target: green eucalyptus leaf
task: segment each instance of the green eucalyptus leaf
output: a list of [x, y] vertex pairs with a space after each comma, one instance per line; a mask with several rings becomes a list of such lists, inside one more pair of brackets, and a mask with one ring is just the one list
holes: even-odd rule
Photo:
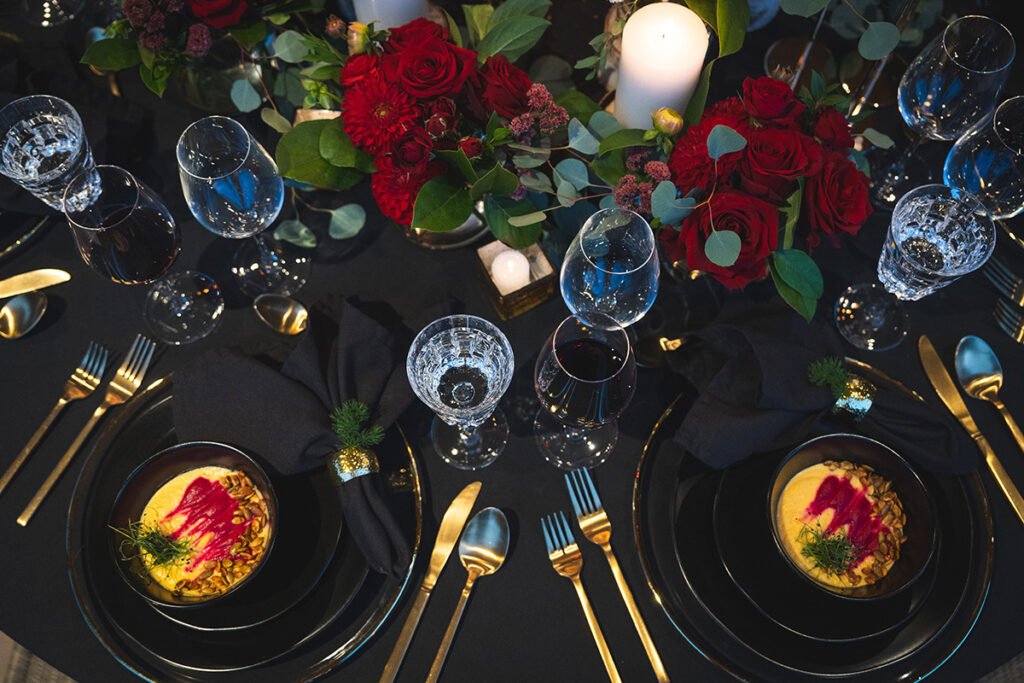
[[505, 197], [498, 197], [493, 195], [484, 199], [484, 215], [490, 229], [496, 238], [512, 248], [520, 249], [525, 248], [536, 242], [542, 233], [542, 226], [541, 221], [524, 226], [514, 226], [509, 223], [511, 219], [518, 216], [523, 216], [536, 212], [536, 206], [530, 201], [525, 199], [515, 200]]
[[262, 103], [262, 98], [249, 81], [243, 78], [233, 82], [230, 91], [231, 101], [239, 111], [246, 112], [250, 112], [259, 108]]
[[123, 38], [106, 38], [94, 42], [87, 48], [80, 61], [104, 70], [118, 70], [131, 67], [140, 63], [141, 59], [138, 44], [135, 40]]
[[577, 190], [581, 191], [589, 186], [589, 174], [586, 166], [581, 160], [573, 158], [569, 158], [563, 160], [556, 165], [554, 170], [563, 180], [567, 181]]
[[595, 136], [577, 119], [574, 118], [570, 120], [568, 128], [568, 141], [569, 147], [583, 154], [590, 155], [598, 154], [601, 144]]
[[873, 128], [869, 127], [864, 130], [862, 134], [865, 138], [875, 146], [882, 149], [890, 149], [894, 144], [892, 138]]
[[292, 123], [274, 109], [269, 106], [261, 110], [261, 119], [269, 126], [281, 134], [287, 133], [292, 127]]
[[457, 180], [443, 174], [428, 181], [420, 190], [415, 200], [412, 227], [435, 232], [447, 232], [461, 226], [472, 214], [473, 204], [469, 191], [461, 180]]
[[536, 44], [550, 24], [547, 20], [536, 16], [524, 15], [509, 17], [495, 24], [493, 15], [487, 32], [481, 40], [477, 47], [478, 59], [482, 62], [488, 57], [501, 54], [507, 57], [510, 61], [514, 62]]
[[677, 198], [677, 189], [671, 181], [661, 181], [652, 192], [651, 201], [652, 215], [667, 224], [677, 224], [692, 212], [697, 202], [691, 197]]
[[598, 206], [600, 209], [604, 209], [615, 208], [617, 205], [615, 199], [614, 194], [608, 194], [600, 199]]
[[804, 17], [809, 17], [824, 9], [829, 4], [830, 0], [780, 0], [780, 7], [782, 11], [788, 14]]
[[859, 171], [870, 178], [870, 164], [862, 151], [851, 149], [848, 155], [849, 159], [853, 162]]
[[719, 124], [714, 127], [709, 134], [707, 140], [707, 144], [708, 154], [710, 158], [716, 160], [727, 154], [737, 152], [745, 148], [747, 143], [746, 139], [739, 133], [733, 129], [727, 126]]
[[531, 191], [539, 192], [554, 193], [554, 187], [549, 177], [543, 171], [531, 170], [523, 173], [518, 177], [518, 182]]
[[361, 205], [354, 203], [349, 203], [331, 211], [331, 215], [328, 234], [334, 239], [341, 240], [356, 236], [364, 228], [366, 221], [366, 211]]
[[578, 191], [570, 181], [563, 179], [559, 184], [557, 190], [557, 196], [559, 203], [563, 206], [569, 205], [575, 202], [580, 196]]
[[729, 230], [716, 230], [706, 238], [704, 250], [706, 257], [713, 263], [722, 267], [729, 267], [735, 264], [742, 247], [742, 241], [738, 234]]
[[303, 35], [297, 31], [289, 30], [282, 33], [275, 38], [272, 44], [274, 56], [290, 63], [297, 63], [303, 61], [310, 52], [305, 42]]
[[891, 53], [900, 42], [900, 30], [893, 24], [888, 22], [880, 21], [871, 23], [861, 36], [858, 45], [858, 51], [864, 59], [871, 61], [881, 59]]
[[509, 224], [514, 227], [522, 227], [537, 224], [543, 222], [547, 218], [546, 213], [540, 211], [537, 211], [518, 216], [513, 216], [508, 219]]
[[276, 227], [273, 234], [275, 239], [287, 242], [303, 248], [314, 248], [318, 245], [316, 236], [309, 227], [297, 219], [288, 219], [280, 222]]
[[588, 129], [599, 139], [603, 139], [621, 130], [622, 126], [614, 116], [603, 110], [598, 110], [593, 113], [590, 118], [588, 124]]

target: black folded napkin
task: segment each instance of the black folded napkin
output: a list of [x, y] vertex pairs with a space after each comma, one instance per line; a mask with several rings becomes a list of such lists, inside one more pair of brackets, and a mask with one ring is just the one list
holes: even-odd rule
[[724, 314], [718, 323], [699, 332], [676, 355], [675, 366], [700, 392], [674, 438], [676, 443], [713, 468], [724, 468], [753, 454], [788, 447], [813, 436], [840, 431], [853, 431], [878, 440], [928, 470], [961, 474], [977, 467], [977, 450], [966, 432], [941, 408], [935, 408], [903, 392], [879, 385], [871, 408], [858, 424], [848, 417], [830, 413], [836, 401], [829, 389], [811, 384], [807, 378], [809, 364], [828, 356], [844, 356], [843, 348], [837, 333], [827, 323], [807, 323], [789, 309], [764, 304]]
[[[224, 350], [209, 351], [175, 376], [174, 417], [177, 432], [182, 441], [209, 440], [230, 443], [260, 454], [277, 474], [287, 475], [316, 468], [338, 449], [337, 439], [330, 426], [329, 413], [346, 399], [357, 399], [368, 405], [374, 422], [387, 429], [409, 403], [412, 395], [401, 356], [390, 333], [352, 306], [343, 306], [335, 340], [330, 338], [331, 327], [313, 317], [311, 326], [279, 372], [254, 359]], [[345, 522], [373, 570], [395, 576], [405, 573], [410, 557], [409, 545], [388, 508], [379, 475], [370, 473], [340, 485], [339, 491]]]

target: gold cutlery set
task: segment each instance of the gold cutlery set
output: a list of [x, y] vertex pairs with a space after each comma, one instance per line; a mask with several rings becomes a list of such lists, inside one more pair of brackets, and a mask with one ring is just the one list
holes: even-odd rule
[[[667, 673], [611, 547], [611, 525], [588, 470], [578, 470], [565, 475], [566, 484], [577, 520], [584, 537], [602, 549], [658, 681], [662, 683], [670, 681]], [[622, 681], [582, 584], [581, 575], [583, 564], [583, 557], [564, 513], [560, 511], [542, 518], [541, 524], [549, 559], [556, 573], [572, 582], [610, 680], [616, 682]]]
[[[40, 505], [49, 493], [100, 420], [110, 407], [123, 403], [131, 397], [139, 387], [153, 358], [156, 344], [142, 335], [138, 335], [117, 371], [109, 381], [103, 401], [94, 411], [91, 417], [17, 519], [18, 524], [26, 526]], [[66, 382], [61, 396], [51, 411], [0, 478], [0, 495], [42, 439], [58, 415], [69, 402], [89, 397], [98, 387], [105, 371], [108, 358], [108, 349], [91, 342], [82, 360]]]
[[981, 273], [1001, 296], [997, 301], [993, 313], [999, 327], [1018, 343], [1024, 343], [1024, 279], [1019, 278], [1010, 268], [994, 257], [989, 259], [985, 266], [981, 269]]

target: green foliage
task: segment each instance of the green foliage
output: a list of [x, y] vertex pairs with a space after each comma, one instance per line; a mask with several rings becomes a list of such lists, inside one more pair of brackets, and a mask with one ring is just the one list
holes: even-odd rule
[[429, 180], [419, 191], [414, 206], [413, 227], [434, 232], [448, 232], [462, 225], [472, 213], [473, 203], [470, 193], [464, 182], [458, 181], [445, 174]]
[[742, 241], [738, 234], [729, 230], [715, 230], [706, 238], [704, 250], [706, 257], [713, 263], [721, 267], [729, 267], [735, 264], [742, 249]]
[[309, 52], [306, 44], [306, 40], [302, 33], [292, 30], [288, 30], [278, 35], [274, 40], [272, 44], [274, 56], [290, 63], [297, 63], [305, 60]]
[[435, 150], [437, 157], [447, 162], [449, 166], [457, 170], [468, 183], [473, 184], [478, 180], [477, 175], [469, 159], [461, 148], [453, 150]]
[[546, 19], [530, 15], [518, 15], [510, 16], [496, 23], [493, 14], [487, 31], [477, 46], [478, 58], [481, 63], [488, 57], [500, 54], [504, 55], [511, 61], [515, 61], [533, 47], [539, 40], [550, 24]]
[[828, 5], [831, 0], [780, 0], [780, 8], [787, 14], [804, 17], [809, 17], [824, 9]]
[[719, 52], [716, 58], [706, 64], [684, 115], [685, 120], [691, 124], [696, 123], [702, 115], [706, 105], [711, 73], [714, 62], [721, 58], [737, 52], [742, 46], [749, 21], [749, 6], [747, 0], [688, 0], [687, 4], [703, 20], [708, 24], [717, 35], [719, 40]]
[[462, 6], [468, 29], [470, 46], [478, 45], [486, 33], [488, 24], [495, 9], [491, 5], [485, 4], [463, 5]]
[[315, 120], [301, 123], [295, 126], [279, 140], [275, 153], [278, 169], [282, 176], [320, 187], [340, 190], [349, 188], [363, 178], [363, 172], [355, 168], [343, 167], [332, 164], [320, 154], [320, 139], [323, 132], [333, 122], [329, 120]]
[[349, 203], [331, 211], [328, 234], [331, 238], [339, 240], [346, 239], [356, 236], [364, 228], [366, 221], [366, 211], [361, 205], [354, 203]]
[[845, 393], [845, 388], [849, 378], [848, 373], [841, 358], [832, 356], [813, 361], [808, 368], [808, 381], [816, 386], [827, 387], [838, 401]]
[[645, 131], [638, 129], [623, 129], [612, 133], [603, 139], [599, 144], [598, 154], [602, 156], [612, 151], [637, 146], [652, 146], [655, 142], [644, 138]]
[[506, 169], [498, 162], [493, 167], [480, 176], [470, 189], [471, 198], [474, 202], [489, 194], [507, 195], [515, 190], [519, 183], [517, 176]]
[[281, 134], [287, 133], [292, 127], [292, 123], [277, 111], [269, 106], [260, 111], [262, 121]]
[[800, 215], [805, 179], [802, 177], [798, 179], [798, 188], [790, 196], [786, 198], [786, 204], [780, 210], [786, 218], [784, 226], [783, 249], [789, 249], [793, 246], [795, 234], [795, 227]]
[[677, 187], [670, 181], [662, 181], [653, 190], [651, 199], [652, 215], [661, 221], [662, 225], [677, 225], [694, 210], [697, 201], [692, 197], [677, 198]]
[[769, 272], [778, 292], [788, 304], [809, 322], [815, 314], [818, 300], [823, 292], [823, 281], [818, 265], [804, 252], [797, 249], [782, 249], [770, 254], [768, 261]]
[[593, 160], [590, 165], [590, 170], [599, 178], [609, 185], [614, 187], [618, 183], [622, 176], [626, 174], [625, 157], [625, 153], [624, 149], [616, 149]]
[[738, 152], [746, 147], [747, 141], [742, 135], [733, 129], [727, 126], [719, 124], [715, 126], [710, 132], [707, 139], [707, 144], [708, 154], [711, 159], [716, 160], [727, 154]]
[[894, 144], [892, 138], [871, 127], [865, 129], [862, 133], [864, 137], [875, 146], [882, 149], [890, 149]]
[[304, 248], [315, 248], [318, 242], [316, 236], [309, 227], [297, 218], [280, 221], [273, 232], [275, 239], [286, 242]]
[[267, 25], [262, 19], [258, 19], [249, 24], [232, 28], [229, 32], [232, 37], [248, 49], [264, 40], [267, 36]]
[[863, 58], [870, 61], [881, 59], [891, 53], [900, 42], [900, 31], [893, 23], [883, 22], [871, 22], [858, 41], [858, 50]]
[[564, 181], [569, 183], [575, 189], [581, 191], [589, 186], [589, 174], [586, 166], [581, 160], [574, 158], [568, 158], [561, 161], [555, 166], [554, 170], [556, 181], [560, 184]]
[[574, 89], [570, 89], [561, 95], [555, 98], [555, 103], [565, 108], [571, 118], [575, 118], [581, 121], [589, 121], [596, 112], [601, 111], [601, 108], [598, 103], [578, 90]]
[[846, 573], [851, 567], [859, 549], [847, 538], [845, 530], [841, 529], [831, 534], [825, 533], [819, 526], [813, 527], [805, 525], [797, 537], [797, 542], [803, 545], [801, 555], [812, 560], [815, 568], [820, 569], [831, 575], [838, 575]]
[[250, 112], [259, 108], [262, 102], [262, 97], [247, 79], [244, 78], [233, 81], [230, 91], [231, 101], [240, 112]]
[[537, 213], [536, 205], [527, 200], [513, 200], [507, 197], [489, 196], [484, 201], [484, 214], [490, 229], [497, 239], [509, 246], [517, 249], [526, 248], [538, 240], [542, 231], [541, 222], [532, 222], [522, 226], [512, 225], [511, 219]]
[[141, 59], [138, 45], [135, 40], [123, 38], [105, 38], [92, 43], [86, 50], [80, 61], [104, 70], [118, 70], [131, 67], [140, 63]]
[[371, 425], [364, 428], [363, 424], [369, 420], [369, 410], [365, 403], [353, 399], [345, 401], [341, 406], [334, 409], [330, 416], [333, 431], [337, 436], [341, 448], [366, 448], [377, 445], [382, 441], [385, 435], [384, 429], [379, 425]]
[[185, 540], [174, 539], [163, 534], [158, 527], [145, 525], [140, 521], [131, 521], [127, 530], [107, 525], [109, 528], [124, 538], [119, 545], [119, 554], [123, 560], [130, 560], [138, 557], [150, 566], [157, 567], [183, 563], [191, 557], [191, 544]]
[[326, 120], [318, 140], [318, 149], [321, 157], [329, 163], [337, 167], [352, 168], [365, 173], [370, 173], [375, 170], [372, 157], [355, 146], [345, 131], [340, 118]]

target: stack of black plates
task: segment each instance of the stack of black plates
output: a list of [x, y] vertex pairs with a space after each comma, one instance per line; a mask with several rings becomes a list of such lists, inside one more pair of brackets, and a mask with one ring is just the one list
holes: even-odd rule
[[992, 523], [982, 482], [976, 474], [964, 477], [917, 471], [936, 504], [939, 539], [936, 551], [924, 573], [907, 589], [886, 598], [868, 601], [848, 600], [819, 589], [797, 575], [776, 549], [766, 511], [771, 479], [785, 452], [756, 456], [724, 471], [713, 470], [676, 447], [671, 441], [685, 411], [671, 406], [653, 431], [640, 464], [634, 494], [636, 539], [650, 587], [679, 633], [705, 657], [741, 680], [800, 681], [826, 677], [884, 681], [921, 679], [942, 664], [969, 635], [987, 596], [993, 558]]
[[[342, 519], [338, 496], [325, 470], [272, 479], [280, 506], [276, 540], [264, 567], [247, 585], [210, 605], [180, 608], [157, 606], [136, 595], [117, 573], [108, 540], [110, 510], [121, 486], [137, 465], [156, 452], [176, 442], [172, 416], [173, 382], [166, 377], [132, 400], [111, 423], [84, 465], [70, 507], [67, 538], [70, 577], [75, 596], [87, 624], [112, 655], [141, 677], [159, 680], [193, 680], [201, 672], [204, 679], [259, 681], [305, 680], [327, 673], [363, 645], [380, 628], [406, 587], [413, 562], [402, 578], [387, 578], [371, 572]], [[400, 430], [394, 427], [376, 450], [383, 471], [405, 471], [407, 487], [391, 493], [398, 521], [418, 549], [421, 526], [422, 499], [416, 461]]]

